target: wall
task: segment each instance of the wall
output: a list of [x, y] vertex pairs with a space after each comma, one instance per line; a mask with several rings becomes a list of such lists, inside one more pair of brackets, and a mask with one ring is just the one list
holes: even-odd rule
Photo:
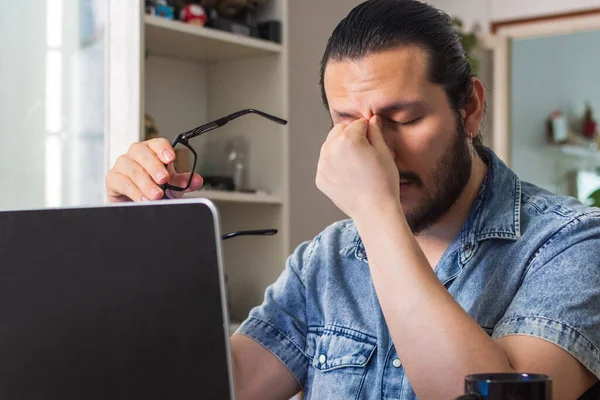
[[555, 146], [547, 146], [545, 140], [545, 121], [551, 111], [560, 110], [565, 113], [572, 129], [580, 130], [585, 101], [590, 101], [593, 110], [600, 110], [600, 78], [597, 73], [600, 62], [600, 31], [595, 31], [532, 39], [515, 40], [512, 45], [511, 68], [511, 97], [512, 167], [523, 180], [532, 182], [549, 190], [564, 194], [566, 173], [573, 166], [568, 162], [569, 158], [559, 152]]
[[293, 250], [301, 241], [309, 240], [334, 221], [346, 218], [327, 197], [322, 194], [315, 186], [315, 178], [320, 149], [331, 127], [329, 116], [321, 101], [319, 85], [319, 73], [320, 61], [329, 36], [337, 24], [360, 0], [293, 0], [289, 2], [290, 98], [290, 213], [291, 232], [290, 243]]
[[489, 32], [489, 27], [491, 22], [524, 18], [546, 14], [552, 14], [576, 11], [599, 7], [600, 3], [596, 0], [525, 0], [427, 0], [427, 2], [445, 11], [453, 16], [458, 16], [462, 18], [467, 27], [472, 27], [474, 23], [480, 23], [483, 32]]

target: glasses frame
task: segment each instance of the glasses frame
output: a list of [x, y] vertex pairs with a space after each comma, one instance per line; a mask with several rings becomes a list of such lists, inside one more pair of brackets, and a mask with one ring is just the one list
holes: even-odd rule
[[[180, 144], [190, 150], [194, 156], [194, 160], [189, 179], [185, 187], [179, 187], [166, 183], [160, 186], [163, 191], [163, 199], [170, 199], [167, 195], [167, 190], [182, 192], [188, 190], [191, 185], [198, 158], [197, 153], [189, 143], [189, 140], [221, 127], [233, 120], [248, 114], [255, 114], [281, 125], [287, 125], [287, 121], [262, 111], [255, 109], [244, 109], [211, 122], [209, 122], [191, 130], [178, 134], [171, 144], [173, 148]], [[222, 240], [226, 240], [234, 237], [255, 235], [268, 236], [274, 235], [279, 232], [275, 229], [263, 229], [257, 230], [238, 231], [229, 233], [222, 235]]]
[[168, 199], [167, 190], [182, 192], [188, 190], [191, 185], [198, 158], [197, 153], [189, 143], [189, 140], [221, 127], [233, 120], [248, 114], [255, 114], [281, 125], [287, 125], [287, 121], [262, 111], [255, 109], [244, 109], [211, 122], [209, 122], [191, 130], [179, 134], [172, 143], [173, 148], [179, 144], [180, 144], [190, 150], [194, 156], [194, 160], [189, 179], [185, 187], [180, 187], [171, 185], [168, 182], [160, 186], [163, 191], [163, 199]]

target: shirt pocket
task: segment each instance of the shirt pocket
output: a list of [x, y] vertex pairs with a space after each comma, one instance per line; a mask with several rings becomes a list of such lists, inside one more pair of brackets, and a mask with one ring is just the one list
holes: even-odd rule
[[330, 325], [326, 327], [310, 328], [307, 337], [306, 354], [310, 363], [305, 390], [307, 398], [348, 399], [359, 399], [362, 391], [369, 364], [376, 350], [376, 340], [368, 335], [348, 328]]

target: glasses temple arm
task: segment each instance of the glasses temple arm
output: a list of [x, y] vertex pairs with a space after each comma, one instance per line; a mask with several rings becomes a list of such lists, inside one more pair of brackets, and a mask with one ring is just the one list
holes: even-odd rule
[[282, 125], [286, 125], [287, 121], [262, 111], [255, 109], [246, 109], [231, 114], [216, 121], [215, 122], [221, 126], [232, 120], [250, 113], [256, 114], [262, 117]]
[[173, 143], [173, 147], [179, 140], [188, 140], [225, 125], [229, 122], [235, 119], [250, 113], [256, 114], [267, 119], [282, 125], [286, 125], [287, 121], [256, 109], [246, 109], [234, 113], [189, 131], [183, 133], [178, 136]]
[[261, 229], [263, 230], [258, 230], [238, 231], [229, 233], [222, 236], [222, 240], [226, 240], [232, 238], [240, 236], [270, 236], [274, 235], [278, 233], [278, 230], [274, 229]]
[[223, 125], [219, 125], [215, 122], [211, 122], [206, 124], [192, 130], [183, 133], [179, 135], [174, 141], [172, 145], [174, 146], [176, 144], [180, 141], [186, 141], [218, 128]]

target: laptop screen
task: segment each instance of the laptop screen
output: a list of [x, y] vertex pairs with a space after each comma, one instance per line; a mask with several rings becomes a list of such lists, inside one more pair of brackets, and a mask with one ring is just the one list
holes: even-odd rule
[[190, 399], [195, 398], [230, 399], [226, 327], [223, 309], [222, 274], [220, 270], [220, 238], [211, 207], [203, 202], [182, 201], [148, 205], [10, 212], [0, 212], [0, 399]]

